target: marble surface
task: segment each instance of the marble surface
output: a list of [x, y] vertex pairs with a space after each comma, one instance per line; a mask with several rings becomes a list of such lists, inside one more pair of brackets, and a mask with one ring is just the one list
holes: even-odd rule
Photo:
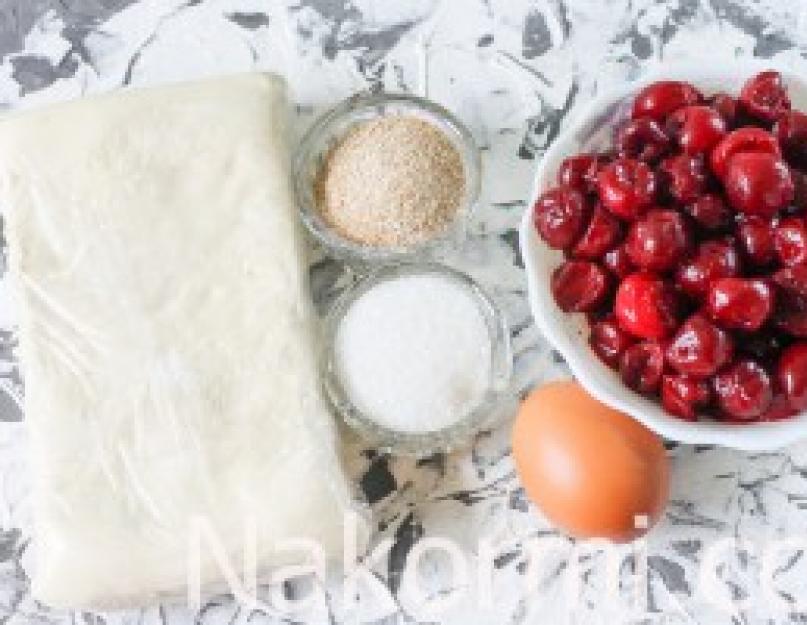
[[[578, 107], [599, 90], [636, 76], [648, 65], [671, 59], [771, 58], [807, 73], [807, 2], [771, 0], [534, 0], [412, 0], [394, 3], [377, 0], [0, 0], [0, 108], [15, 109], [116, 89], [246, 70], [272, 70], [287, 76], [296, 105], [298, 134], [327, 106], [359, 89], [405, 90], [427, 95], [454, 110], [471, 128], [483, 151], [485, 173], [481, 206], [466, 244], [443, 254], [444, 260], [471, 272], [494, 294], [511, 324], [515, 355], [514, 394], [522, 393], [537, 381], [565, 375], [565, 367], [531, 325], [515, 232], [537, 159]], [[381, 457], [347, 436], [349, 469], [371, 504], [376, 528], [370, 547], [392, 540], [390, 552], [370, 564], [376, 580], [390, 591], [391, 603], [376, 600], [369, 587], [360, 589], [360, 601], [345, 600], [340, 573], [329, 576], [322, 598], [298, 613], [246, 608], [225, 595], [211, 599], [199, 610], [168, 606], [106, 614], [53, 612], [30, 597], [27, 572], [35, 542], [31, 535], [23, 417], [18, 407], [23, 388], [13, 355], [15, 345], [13, 309], [0, 305], [0, 585], [0, 625], [38, 623], [155, 624], [415, 622], [422, 619], [448, 623], [804, 623], [807, 594], [807, 443], [776, 452], [749, 455], [723, 449], [668, 445], [674, 471], [670, 506], [662, 522], [642, 543], [617, 549], [617, 576], [609, 576], [604, 556], [560, 536], [526, 501], [513, 472], [508, 443], [507, 413], [502, 425], [480, 435], [469, 452], [414, 461]], [[435, 554], [421, 558], [420, 583], [430, 592], [432, 612], [412, 610], [399, 592], [406, 558], [423, 538], [451, 537], [471, 567], [494, 553], [490, 602], [473, 574], [464, 580], [452, 574], [449, 559]], [[343, 267], [320, 254], [310, 269], [316, 300], [321, 310], [352, 278]], [[290, 598], [310, 592], [303, 580], [284, 589]], [[570, 595], [569, 579], [579, 579], [579, 596]], [[529, 558], [528, 545], [541, 550], [542, 558]], [[612, 579], [618, 583], [615, 593], [605, 592]]]

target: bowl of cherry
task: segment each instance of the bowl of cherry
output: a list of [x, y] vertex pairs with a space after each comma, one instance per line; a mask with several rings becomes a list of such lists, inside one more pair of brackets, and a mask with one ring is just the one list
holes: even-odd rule
[[528, 281], [530, 305], [538, 327], [566, 360], [575, 377], [598, 399], [629, 414], [666, 438], [684, 443], [721, 445], [744, 450], [771, 450], [807, 437], [807, 82], [784, 67], [739, 62], [728, 66], [663, 66], [640, 79], [594, 99], [549, 148], [538, 167], [532, 199], [521, 222], [520, 241]]

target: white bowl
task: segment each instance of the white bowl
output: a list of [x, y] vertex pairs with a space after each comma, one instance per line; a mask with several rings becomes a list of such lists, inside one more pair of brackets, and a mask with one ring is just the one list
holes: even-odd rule
[[541, 193], [554, 184], [558, 167], [565, 157], [579, 152], [604, 149], [610, 146], [614, 124], [626, 116], [633, 96], [642, 86], [659, 79], [687, 80], [707, 94], [722, 90], [735, 95], [747, 78], [764, 69], [778, 69], [785, 78], [794, 107], [807, 111], [807, 80], [774, 63], [738, 62], [734, 64], [682, 64], [659, 66], [634, 82], [624, 84], [594, 99], [557, 138], [544, 155], [538, 167], [531, 200], [523, 216], [520, 228], [520, 245], [527, 275], [530, 306], [538, 328], [566, 360], [575, 377], [590, 393], [601, 401], [628, 414], [667, 439], [692, 444], [714, 444], [742, 450], [771, 450], [807, 437], [807, 410], [789, 420], [750, 424], [726, 424], [710, 420], [689, 423], [667, 414], [657, 400], [644, 397], [625, 386], [617, 374], [601, 362], [588, 345], [588, 326], [583, 314], [566, 314], [556, 306], [550, 290], [550, 275], [563, 259], [562, 253], [545, 246], [532, 225], [532, 204]]

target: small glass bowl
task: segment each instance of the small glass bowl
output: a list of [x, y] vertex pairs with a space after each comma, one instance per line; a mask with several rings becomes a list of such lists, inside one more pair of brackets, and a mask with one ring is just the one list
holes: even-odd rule
[[[362, 92], [350, 97], [323, 114], [305, 134], [295, 154], [293, 164], [295, 192], [301, 219], [313, 236], [336, 257], [370, 263], [398, 261], [414, 257], [449, 240], [459, 240], [465, 236], [466, 223], [474, 208], [479, 194], [481, 162], [479, 151], [468, 129], [447, 110], [435, 103], [416, 96], [404, 94], [374, 94]], [[352, 241], [340, 235], [322, 219], [316, 204], [314, 181], [329, 152], [353, 128], [359, 124], [380, 117], [397, 114], [415, 116], [439, 128], [457, 150], [462, 160], [465, 179], [464, 195], [452, 222], [428, 241], [405, 247], [373, 246]]]
[[[501, 400], [508, 389], [512, 372], [512, 351], [507, 323], [489, 295], [468, 275], [440, 264], [432, 263], [397, 263], [381, 268], [362, 279], [342, 294], [331, 307], [325, 321], [325, 335], [322, 358], [322, 377], [326, 397], [335, 412], [373, 446], [384, 452], [423, 457], [442, 451], [451, 451], [469, 440], [492, 420], [497, 402]], [[450, 426], [422, 433], [402, 432], [384, 427], [362, 412], [353, 404], [341, 381], [335, 356], [335, 342], [341, 321], [350, 307], [366, 293], [380, 284], [406, 276], [435, 274], [446, 278], [463, 288], [476, 302], [488, 329], [491, 348], [491, 373], [487, 389], [480, 403]]]

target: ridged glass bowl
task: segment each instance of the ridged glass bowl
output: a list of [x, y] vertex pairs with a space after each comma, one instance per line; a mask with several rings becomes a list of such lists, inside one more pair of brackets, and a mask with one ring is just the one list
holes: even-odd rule
[[[295, 193], [301, 219], [309, 231], [330, 253], [339, 258], [367, 263], [389, 262], [415, 258], [447, 241], [464, 239], [467, 222], [475, 207], [479, 193], [481, 164], [479, 151], [468, 129], [446, 109], [431, 101], [408, 94], [358, 93], [335, 106], [320, 117], [303, 137], [293, 159], [293, 172]], [[463, 196], [454, 218], [448, 226], [423, 243], [405, 247], [375, 246], [358, 243], [341, 236], [322, 219], [316, 204], [314, 182], [329, 152], [351, 129], [364, 122], [389, 115], [411, 115], [431, 124], [440, 130], [456, 149], [462, 161], [465, 183]]]
[[[322, 358], [322, 377], [326, 396], [335, 412], [373, 446], [383, 451], [421, 457], [440, 451], [449, 451], [469, 441], [475, 433], [486, 426], [494, 415], [497, 404], [509, 387], [512, 367], [512, 355], [509, 331], [504, 318], [489, 295], [468, 275], [445, 266], [432, 263], [399, 263], [380, 268], [359, 281], [339, 298], [331, 308], [326, 318], [326, 327]], [[430, 274], [441, 276], [464, 290], [477, 305], [487, 328], [491, 354], [490, 371], [487, 387], [481, 401], [471, 410], [457, 419], [453, 424], [445, 428], [419, 433], [392, 430], [379, 424], [371, 415], [365, 414], [353, 403], [342, 381], [335, 354], [336, 337], [342, 320], [352, 305], [366, 293], [383, 283], [408, 276]]]

